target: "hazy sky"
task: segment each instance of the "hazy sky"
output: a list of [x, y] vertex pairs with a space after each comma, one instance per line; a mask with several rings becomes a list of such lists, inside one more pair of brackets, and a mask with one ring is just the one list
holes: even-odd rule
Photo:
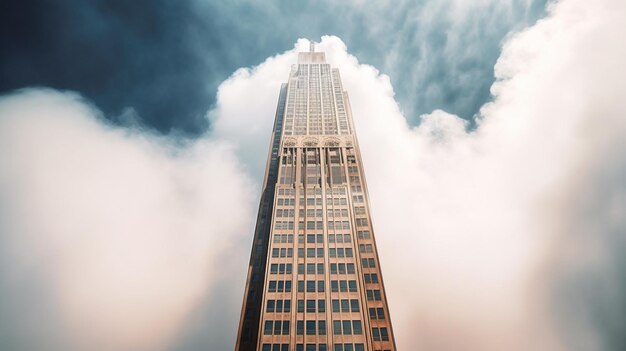
[[0, 350], [229, 350], [234, 346], [261, 180], [280, 84], [286, 80], [297, 51], [309, 49], [304, 37], [313, 38], [340, 72], [351, 101], [372, 203], [373, 219], [398, 347], [402, 350], [479, 350], [614, 351], [626, 346], [626, 147], [626, 46], [626, 3], [620, 0], [565, 0], [553, 3], [494, 0], [466, 1], [375, 2], [355, 1], [323, 5], [259, 2], [149, 2], [68, 1], [1, 4], [0, 101]]

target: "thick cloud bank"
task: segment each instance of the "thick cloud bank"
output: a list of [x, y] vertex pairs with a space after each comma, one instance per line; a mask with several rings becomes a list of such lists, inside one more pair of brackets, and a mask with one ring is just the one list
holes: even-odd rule
[[[219, 267], [230, 262], [228, 251], [234, 240], [249, 233], [253, 214], [250, 195], [255, 192], [228, 145], [208, 139], [182, 145], [134, 128], [124, 129], [108, 126], [96, 110], [74, 94], [43, 90], [25, 90], [0, 100], [0, 233], [2, 260], [0, 282], [0, 348], [6, 350], [162, 350], [172, 339], [181, 323], [206, 294], [213, 294], [214, 283], [220, 276]], [[242, 265], [237, 274], [241, 276], [246, 273]]]
[[[552, 4], [547, 18], [506, 40], [495, 69], [494, 102], [483, 106], [476, 130], [468, 132], [465, 120], [440, 110], [421, 117], [421, 125], [410, 128], [395, 101], [389, 78], [350, 55], [340, 38], [324, 37], [318, 47], [340, 71], [351, 100], [372, 200], [374, 222], [398, 345], [401, 350], [619, 350], [626, 342], [626, 259], [626, 181], [626, 93], [624, 89], [626, 48], [621, 44], [626, 33], [626, 3], [616, 0], [589, 1], [567, 0]], [[280, 82], [284, 82], [298, 50], [307, 50], [307, 42], [299, 40], [295, 49], [270, 58], [255, 68], [239, 70], [219, 86], [216, 108], [207, 114], [214, 128], [199, 141], [178, 143], [137, 129], [107, 127], [94, 108], [73, 94], [45, 91], [21, 91], [0, 101], [0, 214], [2, 262], [1, 290], [0, 341], [12, 349], [51, 349], [40, 345], [56, 345], [63, 349], [130, 349], [229, 350], [234, 341], [252, 232], [253, 204], [259, 193], [247, 179], [260, 181]]]

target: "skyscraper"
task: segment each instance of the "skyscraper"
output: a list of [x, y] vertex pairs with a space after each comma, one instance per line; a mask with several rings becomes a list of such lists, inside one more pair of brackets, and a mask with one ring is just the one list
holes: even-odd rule
[[355, 133], [348, 96], [343, 87], [338, 69], [329, 67], [323, 52], [315, 52], [312, 42], [310, 52], [299, 52], [298, 63], [292, 66], [287, 83], [281, 86], [256, 226], [236, 346], [237, 351], [370, 351], [396, 350], [371, 222], [367, 190], [358, 144]]

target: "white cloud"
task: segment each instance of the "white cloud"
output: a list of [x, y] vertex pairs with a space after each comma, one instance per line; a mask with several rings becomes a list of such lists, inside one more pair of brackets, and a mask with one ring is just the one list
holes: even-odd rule
[[[230, 262], [227, 250], [237, 240], [249, 234], [254, 213], [250, 200], [255, 192], [228, 144], [204, 138], [181, 146], [169, 139], [152, 135], [145, 131], [109, 126], [99, 117], [99, 113], [74, 94], [43, 90], [26, 90], [4, 98], [0, 103], [0, 183], [2, 191], [2, 245], [8, 248], [3, 256], [2, 305], [12, 309], [12, 314], [3, 313], [3, 348], [16, 349], [154, 350], [163, 348], [171, 341], [181, 323], [205, 294], [211, 293], [221, 265]], [[44, 290], [29, 298], [24, 292], [34, 281]], [[241, 266], [236, 273], [244, 279], [245, 267]], [[38, 332], [49, 335], [35, 338], [27, 337]], [[52, 314], [38, 314], [48, 306]], [[36, 322], [29, 321], [19, 324], [26, 317]], [[9, 307], [18, 303], [21, 307]]]
[[[549, 17], [507, 40], [495, 69], [494, 102], [483, 107], [478, 128], [468, 133], [466, 121], [440, 110], [421, 117], [421, 125], [411, 128], [395, 102], [389, 78], [352, 57], [338, 37], [324, 37], [318, 47], [340, 71], [352, 105], [373, 207], [373, 217], [399, 349], [460, 350], [610, 350], [623, 332], [623, 304], [626, 288], [623, 259], [626, 198], [626, 162], [621, 154], [626, 138], [624, 91], [626, 52], [621, 42], [625, 33], [626, 5], [619, 1], [564, 0], [552, 6]], [[308, 50], [308, 43], [299, 39], [295, 49], [269, 59], [253, 69], [240, 69], [219, 87], [216, 109], [208, 113], [214, 129], [202, 140], [184, 145], [137, 130], [110, 127], [94, 116], [99, 113], [74, 96], [47, 91], [21, 93], [0, 101], [0, 156], [2, 205], [10, 231], [2, 235], [9, 248], [11, 267], [2, 269], [5, 276], [27, 272], [34, 282], [41, 274], [49, 279], [54, 292], [49, 303], [59, 309], [67, 325], [89, 342], [106, 339], [114, 348], [167, 348], [168, 336], [178, 332], [177, 349], [229, 349], [234, 343], [254, 213], [250, 206], [259, 193], [251, 190], [247, 173], [259, 180], [264, 166], [280, 83], [285, 81], [297, 50]], [[243, 171], [233, 153], [246, 165]]]

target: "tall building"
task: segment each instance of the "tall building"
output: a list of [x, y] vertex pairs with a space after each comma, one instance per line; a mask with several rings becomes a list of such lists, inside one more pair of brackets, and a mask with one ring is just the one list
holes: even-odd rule
[[235, 350], [241, 351], [379, 351], [396, 349], [371, 221], [367, 189], [357, 139], [355, 133], [348, 96], [343, 87], [338, 69], [329, 67], [323, 52], [315, 52], [313, 42], [310, 51], [298, 53], [298, 64], [292, 66], [288, 82], [281, 87], [248, 272], [246, 288]]

